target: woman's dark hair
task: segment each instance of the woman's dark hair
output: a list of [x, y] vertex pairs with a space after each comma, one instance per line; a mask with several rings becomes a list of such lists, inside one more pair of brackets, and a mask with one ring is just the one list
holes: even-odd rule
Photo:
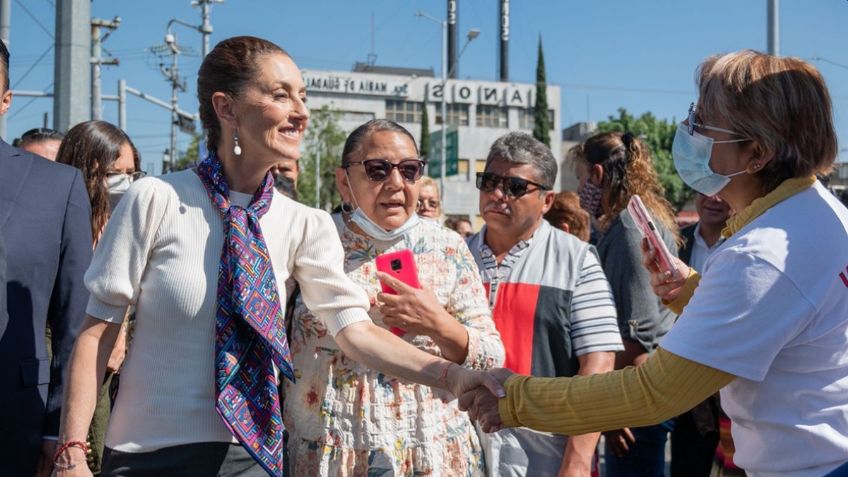
[[13, 142], [12, 145], [16, 147], [23, 147], [30, 144], [35, 144], [40, 142], [53, 140], [54, 141], [62, 141], [64, 134], [56, 130], [48, 128], [35, 128], [24, 132], [20, 138], [16, 138]]
[[353, 155], [357, 154], [363, 142], [373, 133], [386, 131], [399, 133], [408, 136], [418, 154], [418, 146], [412, 134], [402, 126], [392, 120], [382, 119], [373, 119], [359, 126], [347, 137], [343, 150], [341, 167], [347, 167]]
[[603, 188], [608, 196], [606, 202], [610, 212], [600, 219], [599, 223], [602, 228], [608, 227], [626, 206], [632, 195], [639, 195], [647, 208], [675, 237], [676, 241], [680, 240], [672, 206], [665, 198], [653, 164], [648, 146], [631, 133], [613, 132], [598, 133], [572, 149], [568, 152], [573, 159], [584, 161], [590, 165], [600, 164], [604, 169]]
[[270, 41], [250, 36], [237, 36], [221, 41], [204, 59], [198, 74], [197, 90], [200, 120], [207, 135], [207, 147], [210, 152], [216, 151], [220, 141], [221, 126], [212, 103], [212, 95], [217, 92], [222, 92], [234, 98], [238, 96], [246, 84], [257, 75], [258, 63], [262, 56], [270, 54], [280, 54], [291, 57], [286, 51]]
[[81, 170], [91, 203], [91, 221], [92, 235], [96, 241], [109, 218], [111, 211], [108, 191], [106, 185], [106, 178], [111, 166], [119, 156], [121, 147], [125, 144], [129, 144], [133, 153], [133, 159], [136, 171], [140, 170], [140, 157], [136, 148], [128, 136], [119, 127], [104, 121], [95, 120], [81, 123], [70, 129], [61, 144], [57, 154], [57, 162], [73, 166]]

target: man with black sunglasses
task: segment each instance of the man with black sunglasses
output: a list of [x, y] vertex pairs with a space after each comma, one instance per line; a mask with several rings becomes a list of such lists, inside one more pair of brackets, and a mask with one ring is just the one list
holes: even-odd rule
[[[498, 139], [491, 147], [484, 172], [477, 174], [480, 212], [486, 223], [480, 232], [469, 239], [469, 246], [480, 270], [495, 321], [506, 350], [505, 367], [517, 373], [545, 377], [585, 375], [613, 370], [615, 352], [623, 349], [610, 288], [593, 247], [549, 225], [542, 217], [552, 206], [555, 196], [552, 190], [557, 174], [557, 164], [549, 148], [529, 135], [522, 133], [510, 133]], [[589, 476], [599, 433], [569, 438], [522, 429], [506, 429], [494, 434], [481, 436], [490, 476], [555, 476], [562, 470], [564, 475]]]

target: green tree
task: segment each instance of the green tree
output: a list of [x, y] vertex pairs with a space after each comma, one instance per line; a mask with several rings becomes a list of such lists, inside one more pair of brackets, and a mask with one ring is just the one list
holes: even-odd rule
[[536, 75], [536, 98], [534, 112], [534, 122], [533, 137], [550, 147], [550, 132], [551, 126], [548, 114], [548, 107], [546, 85], [546, 76], [543, 51], [541, 35], [538, 44], [538, 53]]
[[423, 108], [421, 118], [422, 123], [421, 128], [419, 151], [419, 155], [423, 158], [429, 159], [430, 141], [429, 124], [429, 120], [427, 108], [427, 103], [426, 100], [423, 104]]
[[674, 207], [680, 209], [694, 196], [694, 192], [684, 184], [677, 173], [673, 163], [671, 149], [677, 126], [675, 120], [660, 120], [648, 111], [637, 118], [630, 114], [623, 108], [619, 108], [617, 116], [609, 116], [608, 120], [599, 122], [598, 127], [599, 132], [619, 131], [624, 132], [628, 131], [641, 138], [650, 148], [654, 166], [657, 172], [659, 180], [664, 189], [665, 196]]
[[340, 196], [337, 190], [335, 180], [335, 171], [341, 162], [341, 155], [347, 134], [338, 123], [338, 112], [330, 110], [326, 104], [319, 109], [310, 111], [310, 124], [304, 142], [304, 152], [300, 160], [301, 168], [297, 186], [299, 201], [310, 206], [316, 206], [316, 164], [319, 170], [320, 184], [318, 209], [330, 210], [341, 202]]
[[203, 135], [199, 133], [194, 133], [189, 145], [185, 152], [182, 156], [175, 159], [172, 167], [173, 171], [178, 171], [190, 168], [195, 166], [199, 159], [199, 144], [203, 137]]

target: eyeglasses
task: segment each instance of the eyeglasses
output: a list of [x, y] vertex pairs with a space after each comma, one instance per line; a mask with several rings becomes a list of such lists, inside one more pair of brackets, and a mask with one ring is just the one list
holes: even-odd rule
[[426, 199], [428, 200], [419, 199], [416, 207], [420, 210], [426, 206], [430, 209], [438, 209], [440, 205], [439, 201], [435, 199]]
[[361, 165], [364, 167], [366, 176], [372, 181], [377, 182], [383, 182], [387, 180], [391, 174], [392, 170], [396, 168], [402, 177], [406, 182], [413, 183], [418, 180], [421, 176], [425, 161], [411, 159], [403, 160], [395, 164], [383, 159], [367, 159], [369, 160], [347, 162], [343, 167], [347, 168], [353, 165]]
[[552, 188], [519, 177], [509, 176], [502, 176], [486, 172], [476, 173], [476, 188], [483, 192], [491, 193], [500, 185], [505, 196], [509, 198], [519, 198], [532, 191], [529, 186], [535, 186], [537, 190], [541, 190], [546, 191]]
[[[688, 133], [693, 136], [695, 132], [696, 127], [703, 129], [730, 134], [736, 136], [742, 136], [742, 134], [726, 129], [707, 125], [697, 122], [696, 109], [695, 103], [693, 102], [689, 106], [687, 122]], [[748, 141], [748, 138], [739, 138], [741, 139], [723, 140], [714, 140], [713, 143], [731, 143]]]
[[131, 181], [133, 182], [147, 176], [147, 172], [143, 171], [136, 171], [131, 173], [127, 173], [119, 171], [110, 171], [106, 173], [106, 177], [109, 178], [118, 176], [123, 175], [128, 175]]

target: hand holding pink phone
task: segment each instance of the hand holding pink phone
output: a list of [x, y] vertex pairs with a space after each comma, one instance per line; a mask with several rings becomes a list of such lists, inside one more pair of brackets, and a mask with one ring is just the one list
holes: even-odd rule
[[638, 195], [633, 195], [628, 204], [627, 209], [637, 226], [642, 236], [646, 238], [651, 248], [655, 253], [660, 269], [668, 273], [671, 278], [678, 278], [678, 274], [671, 254], [661, 237], [658, 230], [646, 208]]
[[[415, 263], [414, 257], [411, 250], [406, 249], [395, 252], [381, 255], [376, 257], [375, 261], [377, 270], [390, 275], [398, 279], [413, 288], [421, 288]], [[388, 294], [397, 295], [397, 291], [381, 282], [381, 287], [384, 293]], [[406, 331], [397, 327], [392, 327], [390, 330], [395, 334], [399, 336], [405, 335]]]

